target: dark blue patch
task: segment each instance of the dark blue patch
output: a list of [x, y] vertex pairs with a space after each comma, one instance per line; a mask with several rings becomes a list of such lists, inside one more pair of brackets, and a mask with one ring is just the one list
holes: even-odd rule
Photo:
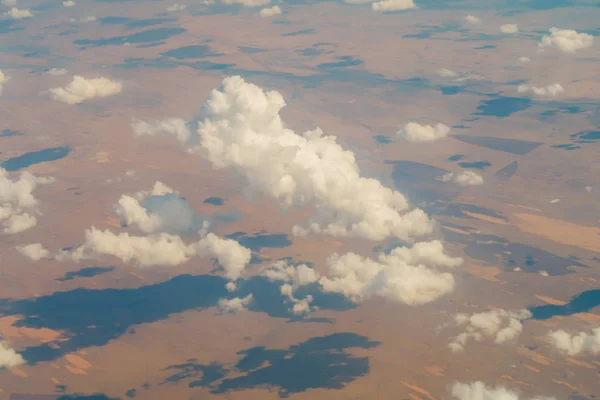
[[473, 162], [461, 162], [458, 164], [461, 168], [470, 169], [470, 168], [483, 170], [484, 169], [492, 165], [490, 162], [486, 161], [475, 161]]
[[374, 140], [375, 140], [379, 143], [384, 144], [388, 144], [392, 142], [390, 138], [388, 136], [382, 135], [376, 135], [378, 136], [373, 136]]
[[507, 152], [519, 155], [525, 155], [543, 144], [542, 142], [534, 142], [515, 139], [498, 138], [494, 137], [477, 136], [453, 135], [452, 137], [463, 142], [499, 151]]
[[460, 161], [460, 160], [465, 158], [465, 155], [459, 154], [455, 154], [457, 155], [453, 155], [448, 158], [449, 161]]
[[478, 46], [480, 47], [475, 47], [472, 49], [477, 50], [494, 49], [498, 46], [489, 44], [488, 45]]
[[497, 97], [490, 100], [485, 100], [481, 102], [477, 108], [477, 112], [472, 115], [493, 116], [501, 118], [507, 117], [517, 112], [523, 111], [532, 106], [533, 102], [532, 100], [527, 98], [505, 97]]
[[4, 130], [0, 133], [0, 137], [7, 137], [18, 136], [22, 136], [25, 134], [21, 132], [22, 131], [7, 129], [2, 129]]
[[514, 161], [495, 173], [495, 177], [505, 180], [507, 180], [511, 178], [518, 170], [518, 162]]
[[537, 320], [546, 320], [556, 316], [569, 316], [580, 313], [587, 312], [600, 305], [600, 289], [596, 289], [583, 292], [574, 297], [565, 305], [554, 305], [550, 304], [530, 307], [529, 310], [533, 315], [532, 319]]
[[301, 30], [296, 31], [283, 34], [281, 35], [285, 37], [303, 35], [308, 35], [317, 33], [316, 29], [312, 28], [311, 29], [307, 29]]
[[112, 398], [102, 394], [85, 395], [81, 394], [71, 394], [69, 395], [64, 395], [57, 398], [56, 400], [121, 400], [117, 398]]
[[208, 197], [210, 198], [206, 198], [203, 202], [204, 204], [208, 204], [216, 206], [220, 206], [224, 205], [225, 201], [223, 198], [219, 197]]
[[217, 56], [221, 56], [221, 53], [215, 53], [210, 46], [204, 45], [189, 45], [191, 46], [186, 46], [167, 51], [160, 54], [167, 57], [172, 57], [177, 59], [200, 58]]
[[115, 270], [115, 267], [86, 267], [76, 271], [71, 271], [66, 273], [63, 277], [56, 279], [57, 281], [62, 282], [68, 281], [80, 277], [85, 278], [89, 278]]
[[443, 86], [439, 88], [441, 89], [440, 90], [442, 94], [443, 95], [454, 95], [459, 93], [461, 89], [461, 87], [459, 86]]
[[239, 48], [243, 53], [250, 54], [255, 54], [268, 52], [268, 50], [260, 48], [252, 47], [240, 46]]
[[580, 149], [581, 147], [582, 146], [566, 143], [568, 144], [565, 144], [553, 145], [549, 147], [556, 148], [570, 151], [573, 150]]
[[572, 140], [577, 143], [588, 143], [593, 142], [600, 141], [600, 130], [596, 131], [589, 130], [591, 131], [584, 131], [580, 132], [570, 135], [571, 140]]
[[66, 157], [72, 151], [67, 147], [58, 147], [56, 148], [50, 148], [38, 151], [28, 152], [19, 156], [3, 161], [0, 165], [3, 168], [8, 171], [17, 171], [39, 163], [55, 161]]
[[74, 41], [73, 44], [84, 46], [96, 46], [119, 45], [126, 43], [136, 44], [141, 43], [163, 41], [172, 37], [186, 32], [184, 28], [165, 27], [163, 28], [157, 28], [135, 33], [130, 35], [122, 36], [118, 36], [110, 38], [92, 39], [79, 39]]
[[339, 62], [324, 63], [317, 65], [317, 69], [327, 69], [342, 68], [361, 65], [364, 64], [364, 61], [355, 58], [351, 56], [340, 56], [335, 58], [341, 61], [337, 61]]

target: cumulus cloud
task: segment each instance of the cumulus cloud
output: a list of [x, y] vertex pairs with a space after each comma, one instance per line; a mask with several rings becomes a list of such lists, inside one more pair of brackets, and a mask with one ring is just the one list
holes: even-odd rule
[[502, 33], [510, 34], [519, 32], [518, 31], [518, 28], [517, 24], [505, 24], [500, 26], [500, 29]]
[[4, 13], [4, 17], [5, 16], [12, 19], [17, 20], [34, 17], [33, 16], [32, 12], [28, 9], [19, 9], [15, 7], [12, 7], [12, 8]]
[[412, 143], [417, 143], [432, 142], [447, 137], [451, 128], [443, 124], [439, 123], [434, 126], [428, 125], [421, 125], [414, 122], [410, 122], [404, 126], [404, 128], [397, 132], [398, 136]]
[[562, 29], [554, 27], [550, 29], [550, 35], [544, 36], [538, 44], [538, 47], [542, 50], [549, 47], [554, 47], [565, 53], [573, 53], [573, 52], [591, 47], [593, 43], [593, 36], [585, 33], [579, 33], [574, 30]]
[[482, 22], [481, 19], [472, 15], [467, 15], [465, 18], [466, 21], [472, 24], [479, 24]]
[[548, 338], [551, 345], [562, 353], [572, 356], [584, 353], [588, 353], [592, 355], [600, 354], [600, 327], [593, 329], [591, 333], [583, 332], [573, 335], [563, 330], [552, 331], [548, 333]]
[[466, 326], [466, 330], [454, 338], [450, 343], [448, 347], [454, 352], [459, 352], [464, 351], [465, 344], [471, 339], [477, 341], [481, 341], [487, 338], [492, 339], [498, 344], [507, 342], [514, 339], [519, 336], [522, 331], [522, 321], [531, 318], [532, 315], [530, 311], [523, 309], [515, 311], [500, 309], [468, 315], [463, 313], [457, 314], [454, 318], [453, 324], [458, 327]]
[[[403, 239], [432, 233], [433, 223], [421, 209], [410, 210], [407, 200], [401, 193], [385, 187], [377, 180], [361, 176], [353, 153], [341, 147], [334, 136], [325, 136], [320, 128], [300, 134], [286, 128], [278, 113], [286, 104], [280, 93], [275, 91], [265, 92], [258, 86], [245, 82], [240, 76], [225, 78], [221, 90], [213, 90], [203, 107], [206, 117], [198, 123], [198, 130], [187, 141], [191, 146], [190, 151], [204, 156], [212, 165], [214, 169], [230, 168], [240, 175], [248, 184], [250, 188], [276, 198], [283, 207], [302, 206], [314, 206], [317, 212], [305, 226], [295, 226], [292, 233], [299, 235], [314, 233], [343, 237], [357, 237], [380, 241], [391, 235]], [[134, 135], [153, 134], [172, 134], [181, 140], [186, 138], [184, 122], [180, 122], [163, 129], [164, 125], [153, 123], [151, 127], [160, 126], [162, 129], [148, 129], [148, 125], [134, 124]]]
[[162, 266], [173, 266], [183, 264], [195, 256], [215, 258], [223, 268], [228, 279], [237, 279], [246, 265], [250, 262], [251, 252], [234, 240], [224, 239], [210, 233], [198, 241], [187, 244], [179, 236], [163, 233], [147, 236], [131, 236], [127, 233], [116, 234], [108, 230], [100, 230], [92, 227], [85, 232], [85, 243], [74, 250], [62, 251], [55, 258], [60, 261], [67, 260], [78, 262], [84, 259], [89, 259], [104, 255], [114, 256], [124, 262], [135, 262], [139, 267]]
[[46, 74], [55, 76], [59, 76], [64, 75], [68, 72], [66, 69], [58, 68], [52, 68], [47, 71], [46, 70]]
[[6, 342], [0, 342], [0, 368], [13, 368], [22, 365], [26, 362], [21, 355], [17, 353], [14, 349], [10, 348]]
[[226, 313], [235, 313], [247, 310], [247, 309], [253, 298], [253, 294], [249, 294], [249, 295], [243, 298], [238, 297], [230, 299], [220, 299], [218, 302], [218, 307], [221, 312]]
[[84, 23], [96, 21], [96, 17], [94, 16], [88, 16], [77, 19], [78, 18], [72, 18], [68, 21], [72, 22], [77, 23], [75, 22], [80, 22]]
[[268, 8], [263, 8], [259, 13], [260, 16], [266, 18], [281, 14], [282, 12], [280, 7], [276, 5], [275, 6]]
[[452, 274], [434, 269], [442, 267], [449, 268], [459, 266], [463, 259], [446, 256], [441, 241], [434, 240], [429, 242], [419, 242], [410, 247], [397, 247], [388, 254], [381, 253], [376, 260], [364, 257], [354, 253], [347, 253], [341, 256], [335, 253], [328, 258], [329, 277], [322, 277], [319, 281], [323, 291], [328, 292], [340, 293], [355, 303], [359, 303], [366, 299], [375, 295], [401, 303], [412, 305], [416, 305], [428, 303], [450, 292], [454, 289], [455, 282]]
[[37, 208], [37, 201], [33, 194], [38, 185], [42, 184], [51, 183], [54, 179], [48, 178], [36, 177], [28, 172], [23, 172], [18, 179], [12, 180], [8, 172], [0, 167], [0, 223], [4, 228], [4, 232], [11, 234], [22, 232], [31, 228], [37, 224], [37, 220], [36, 215], [42, 215]]
[[65, 7], [72, 7], [76, 5], [76, 2], [71, 0], [65, 0], [67, 1], [63, 1], [62, 4]]
[[168, 6], [166, 9], [167, 12], [173, 12], [184, 11], [187, 7], [187, 5], [175, 4]]
[[259, 7], [264, 6], [270, 4], [271, 0], [221, 0], [222, 3], [231, 5], [232, 4], [239, 4], [248, 7]]
[[446, 68], [442, 68], [438, 70], [437, 69], [437, 74], [443, 77], [458, 77], [459, 75], [458, 73], [452, 70]]
[[318, 272], [305, 264], [293, 265], [284, 260], [281, 260], [262, 271], [261, 275], [272, 281], [279, 281], [284, 283], [280, 288], [281, 294], [289, 300], [293, 304], [289, 311], [296, 315], [303, 315], [309, 313], [311, 309], [310, 305], [314, 298], [309, 295], [302, 299], [297, 299], [294, 294], [299, 287], [318, 282], [320, 276]]
[[0, 95], [2, 94], [2, 90], [4, 86], [8, 79], [4, 73], [0, 70]]
[[116, 213], [120, 218], [121, 226], [135, 226], [143, 232], [148, 233], [164, 232], [174, 234], [187, 234], [208, 229], [208, 220], [197, 215], [184, 198], [179, 197], [178, 193], [161, 182], [157, 181], [150, 192], [141, 191], [131, 196], [123, 194], [114, 208]]
[[531, 92], [538, 96], [556, 96], [561, 93], [564, 92], [564, 88], [559, 83], [555, 83], [544, 87], [538, 87], [528, 84], [523, 84], [518, 86], [517, 91], [520, 93], [524, 93]]
[[190, 136], [190, 132], [184, 120], [176, 118], [167, 118], [169, 119], [144, 121], [134, 119], [131, 124], [134, 137], [148, 136], [175, 136], [180, 142], [187, 142]]
[[518, 61], [522, 63], [528, 63], [532, 60], [528, 57], [523, 56], [518, 58]]
[[451, 392], [453, 396], [460, 400], [556, 400], [552, 397], [538, 396], [528, 398], [508, 389], [503, 386], [489, 387], [480, 381], [475, 381], [477, 382], [465, 383], [454, 382], [451, 387]]
[[75, 75], [67, 87], [63, 88], [54, 88], [49, 90], [54, 100], [60, 101], [69, 104], [77, 104], [89, 99], [92, 99], [98, 97], [106, 97], [120, 93], [122, 89], [122, 84], [103, 77], [97, 78], [87, 79], [81, 76]]
[[37, 261], [41, 259], [50, 257], [50, 252], [39, 243], [36, 243], [23, 246], [17, 246], [17, 250], [26, 257], [32, 260]]
[[372, 9], [375, 11], [387, 12], [388, 11], [395, 11], [415, 8], [416, 6], [413, 0], [383, 0], [381, 1], [377, 1], [372, 4]]
[[473, 171], [468, 170], [462, 172], [458, 174], [452, 173], [448, 173], [442, 176], [441, 180], [445, 182], [449, 182], [451, 181], [455, 183], [460, 186], [471, 186], [480, 185], [484, 183], [484, 181], [482, 177]]

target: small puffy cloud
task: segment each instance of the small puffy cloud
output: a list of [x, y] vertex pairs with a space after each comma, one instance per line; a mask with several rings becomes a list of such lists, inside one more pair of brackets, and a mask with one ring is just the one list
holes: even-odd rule
[[0, 0], [0, 4], [7, 6], [14, 6], [18, 3], [17, 2], [16, 0], [2, 0], [1, 2]]
[[300, 134], [286, 128], [279, 114], [285, 103], [281, 93], [274, 91], [264, 92], [260, 87], [246, 82], [239, 75], [225, 79], [220, 90], [213, 90], [203, 107], [206, 117], [198, 123], [198, 129], [189, 141], [198, 143], [189, 151], [200, 154], [210, 162], [214, 169], [229, 168], [243, 178], [250, 188], [271, 196], [278, 200], [283, 207], [300, 206], [313, 206], [317, 213], [303, 226], [295, 226], [292, 231], [296, 236], [310, 233], [325, 234], [340, 237], [354, 237], [380, 240], [393, 236], [403, 239], [432, 233], [433, 225], [427, 214], [420, 209], [410, 209], [406, 198], [400, 193], [384, 186], [378, 180], [361, 176], [354, 154], [338, 144], [334, 136], [325, 136], [321, 129], [317, 129]]
[[88, 16], [77, 19], [78, 18], [72, 18], [68, 21], [75, 23], [80, 22], [84, 23], [96, 21], [97, 18], [94, 16]]
[[484, 183], [483, 178], [478, 174], [473, 171], [468, 170], [460, 173], [459, 174], [451, 173], [446, 174], [441, 177], [441, 180], [445, 182], [449, 182], [451, 181], [455, 183], [460, 186], [471, 186], [480, 185]]
[[585, 190], [587, 193], [591, 193], [593, 189], [592, 186], [587, 186], [586, 185]]
[[447, 268], [456, 267], [462, 263], [462, 259], [449, 257], [445, 253], [441, 242], [435, 240], [430, 242], [419, 242], [410, 247], [399, 247], [392, 250], [388, 255], [381, 253], [376, 261], [353, 253], [347, 253], [343, 255], [333, 254], [328, 258], [329, 276], [320, 278], [319, 282], [324, 292], [340, 293], [353, 302], [358, 303], [375, 295], [408, 305], [417, 305], [429, 303], [444, 295], [453, 291], [455, 283], [453, 275], [447, 272], [442, 272], [435, 268]]
[[272, 281], [279, 281], [284, 283], [280, 288], [280, 293], [292, 303], [290, 310], [294, 315], [303, 315], [309, 313], [311, 309], [310, 305], [314, 298], [309, 295], [302, 299], [297, 299], [294, 295], [295, 291], [300, 287], [310, 284], [318, 282], [320, 276], [318, 272], [305, 264], [295, 265], [289, 264], [286, 260], [281, 260], [262, 271], [261, 275]]
[[391, 11], [396, 11], [410, 9], [415, 8], [416, 6], [413, 0], [384, 0], [380, 1], [377, 1], [371, 4], [374, 11], [386, 12]]
[[562, 29], [554, 27], [550, 29], [551, 35], [543, 36], [541, 40], [538, 44], [538, 47], [542, 50], [549, 47], [554, 47], [565, 53], [573, 53], [573, 52], [591, 47], [593, 43], [593, 36], [585, 33], [579, 33], [574, 30]]
[[482, 22], [481, 19], [472, 15], [467, 15], [464, 19], [468, 22], [472, 24], [479, 24]]
[[21, 355], [17, 353], [14, 349], [10, 348], [5, 342], [0, 342], [0, 368], [11, 368], [19, 366], [25, 364], [25, 361]]
[[187, 5], [175, 4], [168, 6], [166, 9], [167, 12], [173, 12], [184, 11], [187, 7]]
[[489, 387], [480, 381], [465, 384], [465, 383], [454, 382], [451, 387], [451, 392], [454, 397], [460, 400], [556, 400], [552, 397], [538, 396], [528, 398], [508, 389], [503, 386]]
[[439, 123], [434, 126], [430, 125], [421, 125], [415, 122], [411, 122], [406, 124], [403, 129], [397, 132], [398, 136], [412, 143], [419, 143], [432, 142], [447, 137], [451, 128], [443, 124]]
[[243, 298], [238, 297], [230, 299], [220, 299], [218, 302], [218, 307], [221, 312], [226, 313], [235, 313], [247, 310], [248, 306], [251, 302], [253, 298], [253, 294], [249, 294], [249, 295]]
[[35, 215], [41, 214], [37, 208], [37, 201], [33, 194], [39, 184], [51, 183], [54, 179], [36, 177], [28, 172], [23, 172], [18, 179], [12, 180], [8, 172], [0, 167], [0, 223], [4, 228], [4, 232], [11, 234], [18, 233], [29, 229], [33, 227], [37, 224], [37, 219]]
[[260, 16], [266, 18], [274, 16], [279, 15], [282, 13], [281, 9], [279, 6], [275, 5], [275, 6], [268, 8], [263, 8], [259, 13]]
[[466, 330], [454, 338], [450, 343], [448, 347], [454, 352], [459, 352], [464, 351], [464, 347], [470, 338], [476, 341], [481, 341], [487, 338], [493, 339], [496, 344], [504, 343], [514, 339], [519, 336], [522, 331], [522, 321], [531, 318], [532, 315], [530, 311], [523, 309], [515, 311], [500, 309], [485, 312], [472, 314], [457, 314], [454, 318], [453, 324], [458, 327], [466, 326]]
[[64, 75], [68, 72], [66, 69], [58, 68], [52, 68], [47, 71], [46, 70], [46, 74], [55, 76], [59, 76]]
[[167, 118], [169, 119], [144, 121], [134, 119], [131, 124], [134, 137], [149, 136], [175, 136], [180, 142], [187, 142], [190, 136], [190, 132], [184, 120], [176, 118]]
[[76, 4], [76, 2], [71, 0], [65, 0], [67, 1], [63, 1], [62, 4], [65, 7], [74, 7]]
[[517, 87], [517, 91], [520, 93], [524, 93], [531, 92], [535, 95], [540, 96], [556, 96], [561, 93], [564, 92], [564, 88], [559, 83], [555, 83], [544, 87], [538, 87], [528, 84], [522, 84]]
[[225, 4], [231, 5], [236, 4], [242, 5], [246, 7], [261, 7], [270, 4], [271, 0], [221, 0], [222, 3]]
[[5, 12], [4, 15], [9, 18], [16, 20], [24, 19], [33, 17], [33, 16], [32, 12], [28, 9], [19, 9], [13, 6], [10, 10]]
[[458, 77], [459, 75], [460, 74], [452, 70], [446, 68], [442, 68], [436, 71], [436, 72], [439, 76], [446, 77]]
[[2, 90], [5, 83], [6, 83], [8, 79], [4, 73], [0, 70], [0, 95], [2, 94]]
[[21, 254], [28, 258], [32, 260], [37, 261], [41, 259], [50, 257], [50, 252], [39, 243], [36, 243], [23, 246], [18, 246], [17, 249]]
[[181, 237], [164, 233], [148, 236], [131, 236], [127, 233], [116, 234], [108, 230], [100, 230], [92, 227], [86, 231], [84, 244], [74, 250], [62, 251], [56, 256], [57, 261], [70, 260], [77, 262], [103, 255], [113, 256], [124, 262], [134, 261], [139, 267], [162, 266], [173, 266], [183, 264], [195, 256], [216, 258], [225, 271], [225, 276], [229, 279], [237, 279], [246, 265], [250, 262], [251, 252], [234, 240], [224, 239], [210, 233], [198, 241], [188, 244], [183, 241]]
[[518, 28], [517, 24], [505, 24], [500, 26], [500, 30], [502, 33], [511, 34], [516, 33], [518, 32]]
[[572, 356], [584, 353], [588, 353], [592, 355], [596, 355], [600, 354], [600, 327], [598, 328], [592, 329], [592, 333], [582, 332], [573, 335], [563, 330], [551, 331], [547, 336], [550, 343], [554, 348], [567, 355]]
[[518, 58], [518, 61], [522, 63], [527, 63], [531, 62], [531, 59], [529, 57], [523, 56]]
[[208, 228], [208, 220], [198, 216], [185, 199], [179, 197], [178, 193], [157, 180], [151, 192], [141, 191], [131, 196], [123, 194], [114, 208], [116, 213], [120, 218], [121, 226], [135, 226], [143, 232], [148, 233], [164, 232], [174, 234], [188, 234]]
[[67, 87], [63, 88], [54, 88], [49, 90], [54, 100], [60, 101], [69, 104], [77, 104], [89, 99], [111, 96], [120, 93], [122, 89], [122, 84], [103, 77], [87, 79], [81, 76], [75, 75]]

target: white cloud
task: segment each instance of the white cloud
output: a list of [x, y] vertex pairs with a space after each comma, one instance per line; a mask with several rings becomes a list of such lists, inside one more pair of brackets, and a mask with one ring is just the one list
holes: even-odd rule
[[439, 123], [434, 126], [428, 125], [421, 125], [414, 122], [410, 122], [404, 126], [404, 128], [397, 132], [398, 136], [412, 143], [419, 143], [432, 142], [447, 137], [451, 128], [443, 124]]
[[465, 18], [466, 21], [473, 24], [479, 24], [482, 22], [481, 19], [472, 15], [467, 15]]
[[413, 0], [383, 0], [372, 3], [372, 9], [375, 11], [387, 12], [388, 11], [395, 11], [415, 8], [416, 6]]
[[275, 6], [268, 8], [264, 8], [260, 11], [259, 15], [266, 18], [281, 14], [282, 12], [280, 7], [276, 5]]
[[271, 0], [222, 0], [220, 1], [224, 4], [239, 4], [248, 7], [259, 7], [264, 6], [270, 4]]
[[230, 299], [220, 299], [218, 302], [218, 307], [221, 312], [226, 313], [235, 313], [247, 310], [248, 306], [251, 302], [253, 298], [253, 294], [249, 294], [249, 295], [243, 298], [238, 297]]
[[392, 235], [402, 239], [431, 233], [434, 224], [421, 209], [410, 210], [406, 198], [400, 193], [385, 187], [376, 179], [362, 177], [353, 153], [342, 148], [333, 136], [325, 136], [319, 128], [300, 135], [285, 127], [278, 112], [286, 105], [283, 97], [276, 91], [264, 92], [260, 87], [245, 82], [240, 76], [225, 78], [221, 90], [213, 90], [204, 107], [207, 117], [198, 123], [197, 137], [191, 138], [199, 142], [191, 151], [202, 154], [212, 165], [214, 169], [231, 168], [246, 180], [251, 188], [276, 198], [284, 207], [299, 206], [312, 206], [316, 208], [316, 214], [305, 227], [295, 226], [292, 231], [297, 235], [305, 235], [311, 232], [341, 237], [356, 237], [381, 240]]
[[65, 7], [72, 7], [76, 5], [76, 2], [71, 0], [65, 0], [67, 1], [63, 1], [62, 4]]
[[531, 59], [528, 57], [523, 56], [518, 58], [518, 61], [522, 63], [527, 63], [531, 62]]
[[36, 243], [23, 246], [17, 246], [17, 250], [26, 257], [32, 260], [37, 261], [41, 259], [50, 257], [50, 252], [39, 243]]
[[167, 118], [169, 119], [146, 121], [142, 121], [134, 119], [131, 124], [134, 137], [148, 136], [175, 136], [180, 142], [187, 142], [190, 136], [190, 133], [186, 125], [186, 121], [176, 118]]
[[123, 194], [114, 208], [116, 213], [120, 218], [121, 226], [135, 226], [143, 232], [148, 233], [164, 232], [174, 234], [183, 234], [195, 232], [203, 232], [208, 229], [209, 221], [198, 216], [185, 199], [179, 197], [178, 193], [161, 182], [157, 181], [151, 191], [141, 191], [131, 196]]
[[0, 0], [0, 4], [7, 6], [14, 6], [18, 3], [17, 2], [16, 0], [2, 0], [1, 2]]
[[437, 74], [443, 77], [458, 77], [459, 75], [458, 73], [452, 70], [446, 68], [442, 68], [438, 70], [437, 69]]
[[334, 254], [329, 257], [328, 262], [330, 277], [322, 277], [319, 281], [323, 291], [340, 293], [353, 302], [358, 303], [374, 295], [380, 296], [397, 302], [412, 305], [416, 305], [428, 303], [452, 291], [455, 283], [452, 274], [439, 271], [431, 267], [456, 267], [462, 263], [462, 259], [449, 257], [445, 253], [441, 242], [435, 240], [430, 242], [421, 242], [414, 244], [411, 248], [399, 247], [391, 251], [389, 255], [381, 253], [377, 260], [366, 258], [354, 253], [347, 253], [343, 255]]
[[89, 79], [76, 75], [66, 88], [56, 88], [50, 89], [53, 99], [69, 104], [77, 104], [89, 99], [92, 99], [98, 97], [106, 97], [120, 93], [122, 89], [122, 84], [103, 77]]
[[510, 34], [519, 32], [518, 31], [518, 28], [517, 24], [505, 24], [500, 26], [500, 29], [502, 33]]
[[214, 257], [224, 269], [226, 278], [234, 280], [238, 278], [246, 265], [250, 262], [251, 252], [234, 240], [224, 239], [210, 233], [196, 242], [187, 244], [178, 236], [164, 233], [148, 236], [131, 236], [127, 233], [116, 234], [108, 230], [100, 230], [92, 227], [85, 232], [85, 243], [74, 250], [60, 252], [55, 258], [60, 261], [68, 259], [77, 262], [103, 255], [113, 256], [124, 262], [134, 261], [139, 267], [162, 266], [173, 266], [183, 264], [195, 256], [208, 257]]
[[8, 79], [4, 73], [0, 70], [0, 95], [2, 94], [2, 90], [4, 85], [8, 80]]
[[50, 70], [46, 71], [46, 74], [55, 76], [59, 76], [64, 75], [68, 72], [66, 69], [58, 68], [51, 68]]
[[538, 47], [542, 50], [548, 47], [555, 47], [563, 52], [570, 53], [591, 47], [593, 43], [593, 36], [585, 33], [577, 33], [575, 30], [561, 29], [554, 27], [550, 29], [551, 34], [547, 36], [543, 36], [541, 40], [538, 44]]
[[522, 321], [531, 318], [531, 312], [525, 309], [513, 311], [498, 309], [486, 312], [471, 314], [457, 314], [454, 318], [453, 324], [458, 327], [466, 326], [466, 330], [454, 338], [450, 343], [448, 347], [454, 352], [459, 352], [464, 351], [464, 347], [470, 338], [476, 341], [481, 341], [487, 338], [493, 339], [496, 344], [504, 343], [514, 339], [519, 336], [522, 331]]
[[0, 368], [13, 368], [22, 365], [26, 362], [21, 355], [17, 353], [14, 349], [10, 348], [5, 342], [0, 342]]
[[533, 86], [529, 84], [523, 84], [518, 86], [517, 91], [520, 93], [534, 92], [532, 93], [539, 96], [555, 96], [563, 92], [564, 92], [564, 88], [559, 83], [555, 83], [544, 87], [539, 87]]
[[37, 224], [37, 219], [35, 215], [42, 215], [37, 208], [37, 201], [32, 194], [39, 184], [51, 183], [54, 179], [37, 177], [28, 172], [21, 173], [19, 179], [13, 181], [10, 177], [8, 172], [0, 167], [0, 222], [4, 228], [4, 233], [18, 233], [29, 229], [33, 227]]
[[78, 18], [70, 18], [70, 20], [69, 21], [74, 23], [79, 22], [85, 23], [90, 22], [96, 21], [97, 18], [94, 16], [88, 16], [77, 19]]
[[32, 12], [28, 9], [19, 9], [13, 6], [10, 10], [5, 12], [4, 15], [9, 18], [16, 20], [24, 19], [33, 17], [33, 16]]
[[483, 178], [478, 174], [473, 171], [468, 170], [462, 172], [458, 174], [452, 173], [448, 173], [442, 176], [441, 180], [445, 182], [449, 182], [451, 181], [455, 183], [460, 186], [471, 186], [480, 185], [484, 183]]
[[593, 189], [592, 186], [587, 186], [586, 185], [585, 190], [587, 193], [591, 193]]
[[592, 329], [592, 333], [582, 332], [572, 335], [563, 330], [552, 331], [548, 333], [548, 337], [550, 344], [561, 352], [570, 356], [577, 355], [583, 353], [588, 353], [592, 355], [600, 354], [600, 327]]
[[175, 4], [168, 6], [166, 9], [167, 12], [173, 12], [184, 11], [187, 7], [187, 5]]
[[460, 400], [555, 400], [553, 397], [537, 396], [531, 398], [527, 398], [514, 391], [508, 389], [503, 386], [489, 387], [480, 381], [477, 381], [466, 384], [457, 382], [452, 383], [451, 391], [453, 396]]
[[289, 311], [296, 315], [303, 315], [309, 313], [311, 309], [310, 305], [314, 298], [309, 295], [303, 299], [298, 299], [293, 295], [298, 288], [309, 284], [318, 282], [320, 276], [318, 272], [305, 264], [296, 265], [292, 265], [282, 260], [263, 270], [261, 274], [271, 281], [280, 281], [285, 283], [280, 288], [281, 293], [293, 304]]

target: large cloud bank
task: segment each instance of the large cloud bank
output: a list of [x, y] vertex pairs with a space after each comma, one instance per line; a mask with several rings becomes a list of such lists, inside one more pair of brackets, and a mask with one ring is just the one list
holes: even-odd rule
[[17, 353], [14, 349], [10, 348], [6, 343], [0, 341], [0, 368], [11, 368], [16, 367], [25, 363], [25, 361], [21, 355]]
[[496, 344], [504, 343], [514, 339], [519, 336], [522, 331], [522, 321], [531, 318], [532, 314], [525, 309], [515, 311], [499, 309], [486, 312], [471, 314], [457, 314], [454, 318], [454, 326], [465, 326], [466, 330], [454, 338], [448, 346], [454, 352], [460, 352], [464, 350], [465, 346], [469, 339], [477, 341], [481, 341], [487, 338], [493, 339]]
[[23, 172], [18, 179], [12, 180], [8, 172], [0, 167], [0, 223], [3, 228], [4, 233], [11, 234], [22, 232], [31, 228], [37, 225], [37, 220], [36, 215], [42, 215], [37, 206], [38, 202], [33, 193], [40, 184], [45, 184], [53, 182], [53, 178], [37, 177], [28, 172]]
[[548, 334], [548, 338], [551, 345], [563, 353], [572, 356], [584, 353], [588, 353], [592, 355], [596, 355], [600, 354], [600, 327], [592, 330], [592, 333], [583, 332], [573, 335], [563, 330], [552, 331]]
[[[397, 132], [398, 136], [412, 143], [417, 143], [432, 142], [447, 137], [451, 128], [443, 124], [439, 123], [434, 126], [428, 125], [421, 125], [415, 122], [411, 122], [406, 124], [403, 129]], [[440, 70], [445, 73], [453, 71], [447, 70]]]
[[538, 44], [538, 47], [542, 50], [549, 47], [554, 47], [565, 53], [573, 53], [573, 52], [591, 47], [593, 43], [593, 36], [585, 33], [579, 33], [574, 30], [562, 29], [554, 27], [550, 29], [550, 35], [544, 36]]
[[68, 85], [64, 88], [54, 88], [49, 90], [54, 100], [60, 101], [69, 104], [77, 104], [87, 100], [99, 97], [105, 97], [114, 95], [120, 93], [122, 89], [122, 84], [104, 77], [88, 79], [81, 76], [76, 75]]
[[477, 382], [466, 383], [454, 382], [451, 387], [451, 392], [454, 397], [460, 400], [556, 400], [552, 397], [536, 396], [529, 398], [521, 395], [517, 392], [508, 389], [503, 386], [499, 385], [495, 387], [487, 386], [482, 381], [475, 381]]
[[246, 82], [239, 76], [225, 78], [221, 90], [213, 90], [203, 107], [207, 117], [198, 123], [198, 129], [194, 135], [185, 133], [183, 121], [164, 123], [156, 120], [149, 123], [134, 121], [133, 127], [135, 135], [171, 134], [183, 141], [193, 144], [190, 151], [201, 154], [217, 169], [230, 168], [244, 178], [250, 188], [276, 198], [284, 207], [299, 206], [314, 206], [317, 214], [303, 226], [295, 226], [292, 231], [297, 235], [315, 233], [343, 237], [355, 237], [373, 240], [382, 240], [390, 236], [406, 239], [431, 233], [434, 226], [428, 216], [420, 209], [409, 210], [407, 199], [400, 193], [385, 187], [377, 180], [361, 176], [353, 153], [342, 148], [333, 136], [325, 136], [319, 128], [299, 135], [286, 127], [278, 114], [286, 104], [281, 94], [275, 91], [265, 92], [260, 87]]
[[419, 305], [433, 301], [454, 289], [455, 281], [452, 274], [440, 271], [436, 268], [449, 268], [459, 266], [463, 259], [450, 257], [443, 253], [443, 244], [437, 241], [415, 243], [412, 247], [397, 247], [388, 254], [381, 253], [376, 261], [353, 253], [349, 253], [342, 255], [334, 254], [327, 260], [330, 277], [322, 277], [319, 282], [323, 291], [328, 292], [340, 293], [354, 302], [358, 303], [375, 295], [379, 296], [401, 303], [412, 305]]

